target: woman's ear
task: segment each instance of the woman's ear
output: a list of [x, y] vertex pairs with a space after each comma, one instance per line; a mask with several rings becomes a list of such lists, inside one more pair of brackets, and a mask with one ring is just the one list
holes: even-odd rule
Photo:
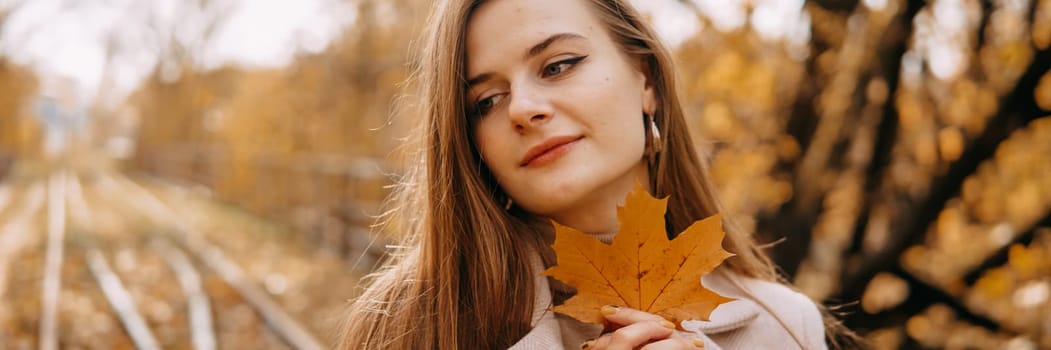
[[647, 83], [644, 87], [642, 95], [642, 102], [643, 112], [648, 115], [654, 115], [657, 108], [657, 100], [653, 85], [649, 84], [649, 80], [647, 78]]
[[655, 90], [654, 80], [651, 71], [650, 66], [644, 58], [641, 63], [640, 71], [642, 74], [643, 79], [642, 102], [643, 113], [649, 115], [653, 115], [656, 111], [658, 105]]

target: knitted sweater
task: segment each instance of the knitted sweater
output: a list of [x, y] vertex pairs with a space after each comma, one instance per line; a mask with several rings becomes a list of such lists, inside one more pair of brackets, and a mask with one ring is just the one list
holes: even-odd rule
[[[719, 268], [701, 279], [704, 286], [720, 294], [737, 300], [720, 305], [710, 314], [710, 321], [684, 321], [682, 327], [690, 331], [686, 336], [704, 340], [706, 350], [728, 349], [826, 349], [823, 320], [817, 307], [808, 297], [781, 284], [740, 276], [728, 269]], [[579, 349], [582, 342], [598, 337], [602, 329], [599, 325], [585, 324], [563, 315], [551, 312], [553, 285], [540, 272], [545, 268], [539, 256], [535, 256], [531, 261], [532, 270], [537, 272], [534, 285], [536, 289], [531, 331], [510, 348], [514, 350], [530, 350]]]

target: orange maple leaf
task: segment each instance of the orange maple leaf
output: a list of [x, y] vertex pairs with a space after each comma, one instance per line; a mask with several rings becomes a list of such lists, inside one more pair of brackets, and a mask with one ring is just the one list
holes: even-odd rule
[[577, 289], [577, 294], [552, 309], [586, 323], [604, 323], [600, 308], [605, 305], [625, 306], [659, 315], [679, 325], [681, 321], [693, 319], [708, 320], [711, 312], [719, 305], [734, 300], [720, 295], [702, 286], [699, 278], [713, 270], [732, 254], [722, 249], [721, 242], [725, 235], [721, 223], [721, 215], [717, 214], [694, 223], [672, 241], [667, 239], [664, 216], [668, 199], [654, 199], [638, 184], [628, 196], [624, 206], [617, 209], [620, 231], [609, 245], [571, 228], [555, 223], [556, 237], [552, 246], [556, 252], [558, 265], [543, 272]]

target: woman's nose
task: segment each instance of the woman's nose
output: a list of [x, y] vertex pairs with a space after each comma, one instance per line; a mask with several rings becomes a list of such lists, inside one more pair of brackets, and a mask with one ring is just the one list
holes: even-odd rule
[[553, 112], [549, 99], [539, 90], [527, 88], [521, 88], [517, 91], [513, 91], [510, 97], [508, 110], [510, 122], [515, 130], [520, 132], [524, 132], [531, 128], [538, 126], [549, 120]]

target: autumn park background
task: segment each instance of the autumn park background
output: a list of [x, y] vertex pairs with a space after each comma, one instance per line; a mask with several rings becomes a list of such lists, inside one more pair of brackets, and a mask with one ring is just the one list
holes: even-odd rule
[[[0, 1], [0, 348], [327, 348], [343, 301], [354, 296], [358, 279], [376, 267], [386, 253], [384, 233], [369, 230], [388, 188], [405, 166], [393, 152], [414, 120], [409, 62], [430, 0], [324, 0], [304, 2], [328, 18], [331, 36], [307, 31], [291, 36], [267, 37], [277, 20], [231, 34], [227, 30], [250, 10], [280, 1], [40, 1]], [[680, 85], [697, 148], [706, 154], [729, 213], [763, 241], [786, 275], [806, 294], [829, 305], [876, 348], [1051, 349], [1051, 0], [818, 0], [635, 0], [675, 51]], [[94, 19], [101, 54], [84, 58], [55, 45], [53, 52], [38, 48], [72, 31], [79, 15]], [[267, 63], [214, 57], [227, 43], [281, 41], [285, 59]], [[85, 63], [99, 73], [86, 85], [66, 68]]]

